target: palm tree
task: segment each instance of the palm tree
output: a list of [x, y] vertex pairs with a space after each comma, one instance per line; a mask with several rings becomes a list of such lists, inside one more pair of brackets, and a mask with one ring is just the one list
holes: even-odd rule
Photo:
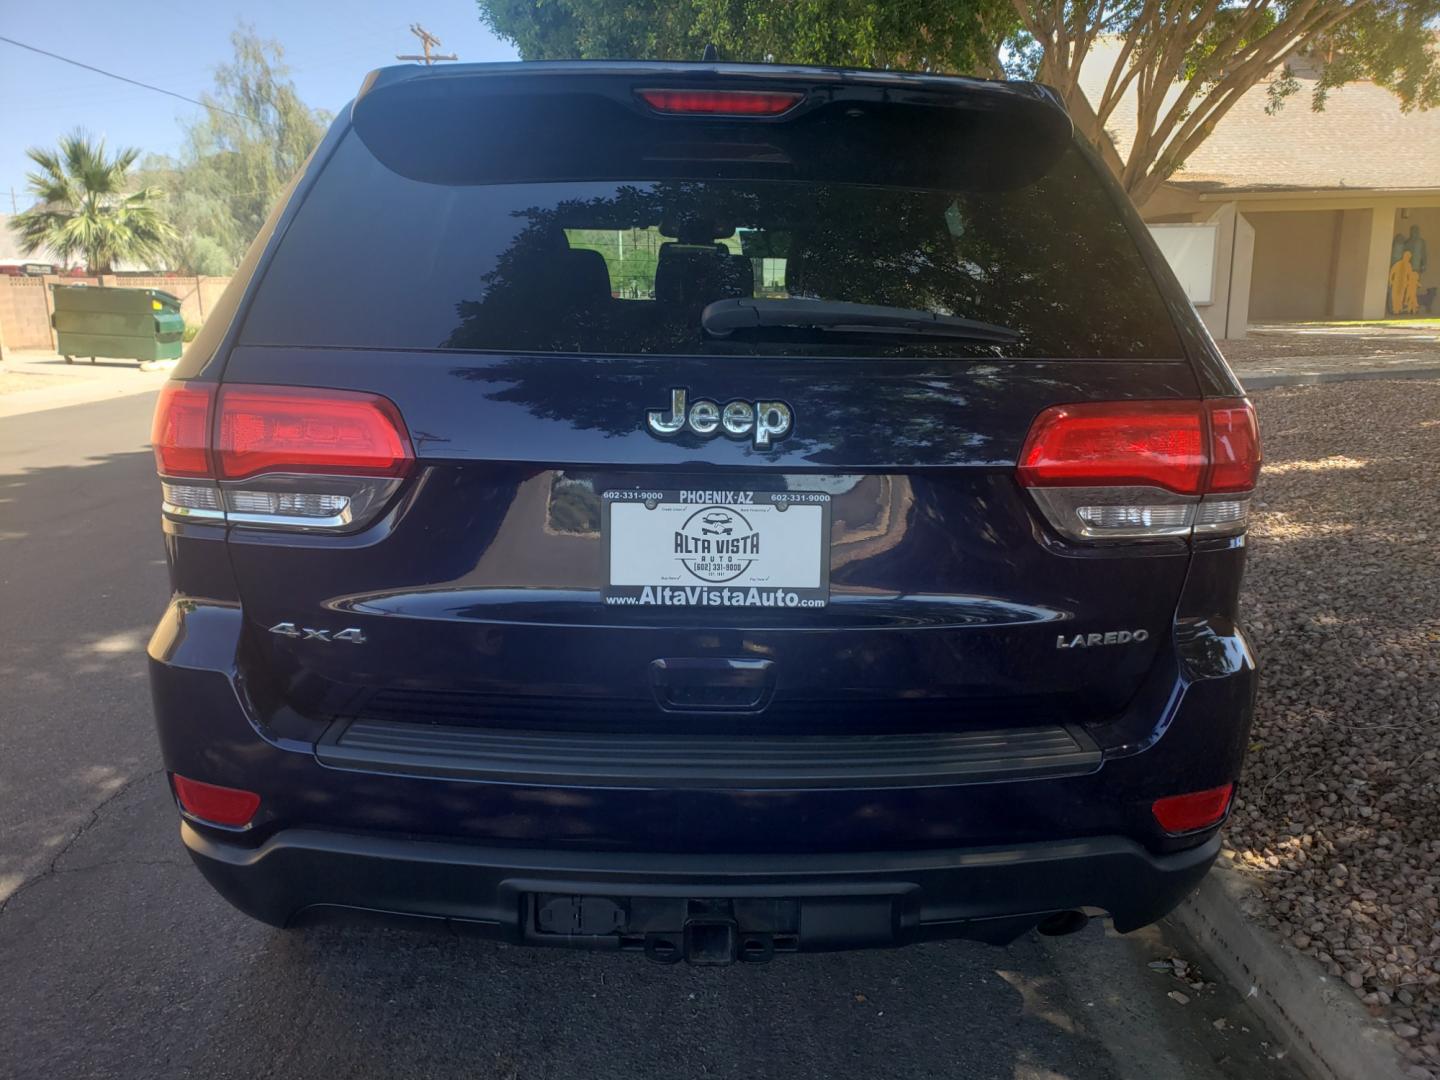
[[153, 187], [126, 192], [128, 172], [140, 153], [136, 148], [121, 149], [113, 158], [107, 158], [104, 141], [96, 141], [79, 129], [61, 139], [57, 150], [30, 147], [26, 153], [39, 169], [27, 175], [28, 187], [40, 204], [14, 217], [11, 223], [27, 255], [47, 247], [66, 263], [81, 255], [90, 274], [109, 273], [117, 261], [144, 262], [163, 259], [176, 233], [159, 208], [164, 193]]

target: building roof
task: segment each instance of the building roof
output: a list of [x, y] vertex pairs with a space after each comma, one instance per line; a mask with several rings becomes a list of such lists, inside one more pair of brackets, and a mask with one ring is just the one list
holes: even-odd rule
[[[1275, 115], [1266, 115], [1268, 80], [1254, 86], [1218, 123], [1215, 130], [1169, 181], [1180, 187], [1203, 190], [1331, 191], [1335, 190], [1440, 191], [1440, 110], [1402, 112], [1394, 94], [1370, 82], [1355, 82], [1329, 92], [1325, 110], [1314, 113], [1309, 102], [1317, 79], [1302, 69], [1295, 71], [1300, 88]], [[1082, 69], [1081, 86], [1092, 104], [1098, 100], [1119, 49], [1119, 41], [1099, 41]], [[1135, 135], [1135, 99], [1132, 92], [1118, 106], [1105, 125], [1121, 155], [1126, 155]]]

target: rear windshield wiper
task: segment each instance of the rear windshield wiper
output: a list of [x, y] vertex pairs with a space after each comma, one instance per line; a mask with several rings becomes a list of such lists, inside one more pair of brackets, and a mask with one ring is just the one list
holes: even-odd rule
[[701, 321], [706, 333], [716, 337], [728, 337], [741, 332], [745, 337], [762, 336], [765, 329], [800, 330], [880, 335], [910, 335], [1011, 345], [1020, 339], [1019, 333], [1007, 327], [975, 320], [914, 309], [802, 298], [776, 299], [741, 298], [716, 301], [703, 308]]

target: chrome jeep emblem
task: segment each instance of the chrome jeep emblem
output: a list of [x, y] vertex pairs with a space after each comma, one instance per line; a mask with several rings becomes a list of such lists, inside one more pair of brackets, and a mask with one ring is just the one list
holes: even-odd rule
[[717, 401], [701, 398], [687, 405], [688, 393], [683, 387], [671, 390], [671, 402], [668, 416], [665, 410], [656, 409], [647, 411], [647, 425], [651, 433], [662, 438], [673, 437], [686, 430], [705, 439], [722, 433], [733, 439], [751, 438], [756, 449], [764, 449], [789, 434], [793, 426], [793, 411], [786, 402], [775, 400], [750, 402], [742, 400], [733, 400], [721, 406]]

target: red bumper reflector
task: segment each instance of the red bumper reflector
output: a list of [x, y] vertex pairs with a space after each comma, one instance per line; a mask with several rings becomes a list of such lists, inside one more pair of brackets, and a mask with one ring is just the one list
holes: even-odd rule
[[171, 774], [176, 795], [182, 807], [190, 814], [205, 821], [232, 827], [244, 826], [250, 822], [259, 806], [261, 796], [252, 792], [192, 780], [177, 774]]
[[1152, 806], [1152, 813], [1157, 822], [1167, 833], [1176, 834], [1191, 832], [1214, 825], [1224, 818], [1228, 810], [1235, 785], [1230, 783], [1223, 786], [1192, 793], [1165, 797], [1155, 801]]
[[800, 102], [804, 94], [796, 92], [719, 90], [644, 89], [636, 92], [650, 107], [660, 112], [676, 114], [750, 116], [774, 116], [786, 112]]

